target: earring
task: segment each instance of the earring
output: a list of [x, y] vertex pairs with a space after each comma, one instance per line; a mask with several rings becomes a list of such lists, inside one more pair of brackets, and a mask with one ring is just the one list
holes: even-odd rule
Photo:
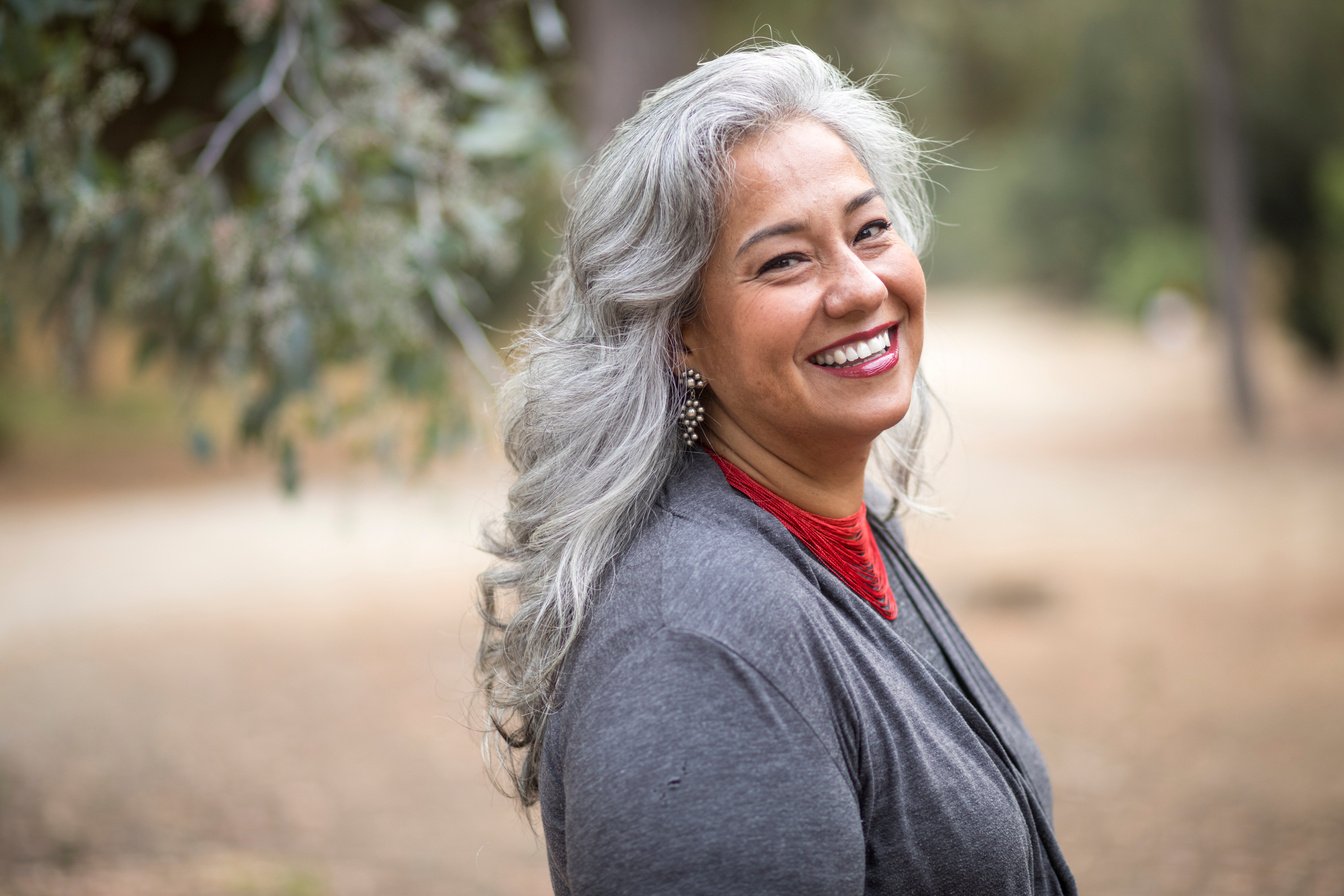
[[687, 368], [680, 376], [686, 391], [686, 398], [678, 418], [678, 427], [683, 441], [687, 447], [694, 448], [700, 439], [699, 429], [705, 418], [704, 409], [699, 397], [706, 384], [702, 375], [692, 368]]

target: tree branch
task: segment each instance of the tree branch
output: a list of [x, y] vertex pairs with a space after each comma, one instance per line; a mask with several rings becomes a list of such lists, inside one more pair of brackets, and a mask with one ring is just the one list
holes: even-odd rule
[[[472, 363], [485, 382], [493, 387], [501, 381], [504, 371], [502, 362], [473, 315], [466, 308], [456, 283], [447, 274], [439, 273], [432, 276], [428, 284], [433, 305], [440, 318], [452, 331]], [[418, 227], [422, 234], [433, 234], [442, 230], [442, 206], [435, 194], [417, 179], [414, 188]], [[433, 239], [427, 241], [424, 251], [417, 253], [426, 272], [438, 270], [439, 266], [428, 248]]]
[[429, 284], [430, 294], [435, 310], [461, 344], [468, 358], [486, 383], [492, 387], [499, 384], [505, 370], [498, 354], [489, 342], [479, 324], [463, 305], [456, 284], [445, 274], [439, 274]]
[[273, 101], [265, 106], [279, 124], [293, 137], [297, 137], [305, 132], [309, 123], [299, 106], [293, 101], [285, 91], [281, 90]]
[[274, 52], [256, 89], [245, 96], [216, 127], [194, 168], [196, 174], [203, 177], [209, 174], [219, 162], [234, 137], [244, 124], [263, 107], [272, 104], [280, 94], [285, 78], [297, 55], [300, 41], [301, 20], [295, 6], [291, 4]]

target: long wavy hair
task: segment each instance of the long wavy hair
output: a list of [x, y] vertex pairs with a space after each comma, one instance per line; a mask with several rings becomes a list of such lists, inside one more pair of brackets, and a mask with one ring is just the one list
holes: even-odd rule
[[[538, 768], [555, 682], [605, 574], [645, 522], [656, 496], [686, 455], [674, 422], [686, 394], [674, 370], [681, 323], [697, 312], [700, 276], [719, 228], [731, 173], [729, 154], [741, 141], [777, 124], [807, 119], [826, 125], [846, 142], [886, 200], [896, 230], [917, 252], [924, 244], [930, 218], [925, 186], [923, 143], [905, 127], [892, 106], [803, 46], [772, 43], [748, 46], [714, 58], [648, 96], [593, 160], [572, 205], [562, 242], [531, 324], [514, 345], [515, 369], [498, 396], [506, 455], [518, 474], [503, 518], [486, 531], [486, 546], [497, 559], [479, 578], [478, 609], [485, 623], [476, 671], [489, 719], [488, 754], [494, 755], [498, 783], [528, 806], [538, 798]], [[909, 504], [920, 479], [917, 453], [927, 425], [928, 391], [919, 375], [911, 410], [900, 424], [880, 438], [870, 466], [884, 478], [898, 504]]]

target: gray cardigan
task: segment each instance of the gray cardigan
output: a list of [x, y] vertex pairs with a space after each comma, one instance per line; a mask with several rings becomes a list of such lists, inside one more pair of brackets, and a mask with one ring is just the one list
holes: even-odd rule
[[645, 527], [611, 573], [558, 683], [559, 704], [545, 734], [540, 771], [541, 813], [556, 894], [762, 893], [795, 894], [1073, 894], [1077, 890], [1051, 830], [1049, 785], [1039, 753], [1014, 710], [904, 550], [898, 531], [870, 515], [902, 614], [917, 613], [947, 662], [931, 663], [889, 623], [820, 564], [777, 520], [731, 488], [710, 458], [697, 452], [668, 484]]

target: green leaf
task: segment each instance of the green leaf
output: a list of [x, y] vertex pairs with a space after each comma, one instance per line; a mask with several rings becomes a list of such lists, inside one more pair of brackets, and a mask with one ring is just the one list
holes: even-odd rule
[[6, 254], [12, 253], [17, 247], [21, 239], [19, 201], [16, 188], [0, 173], [0, 246]]
[[33, 25], [38, 23], [46, 17], [42, 8], [43, 4], [37, 0], [7, 0], [7, 4], [25, 24]]
[[163, 353], [165, 346], [163, 337], [158, 331], [150, 330], [141, 334], [134, 356], [134, 369], [138, 372], [144, 372], [152, 362]]
[[458, 15], [451, 5], [444, 3], [432, 3], [425, 10], [425, 22], [428, 29], [435, 37], [442, 39], [450, 38], [456, 30], [459, 23]]
[[130, 251], [134, 232], [133, 224], [134, 212], [122, 212], [109, 222], [104, 243], [94, 273], [92, 286], [96, 304], [102, 310], [110, 307], [118, 285], [122, 280], [122, 272]]
[[479, 158], [494, 158], [522, 156], [528, 152], [534, 142], [536, 133], [535, 114], [530, 110], [512, 107], [487, 107], [480, 112], [475, 119], [459, 129], [457, 135], [459, 149], [467, 156]]
[[5, 29], [4, 39], [0, 46], [0, 82], [16, 87], [42, 75], [46, 61], [45, 56], [40, 46], [40, 36], [35, 25], [19, 22]]
[[297, 494], [300, 485], [301, 475], [298, 453], [292, 440], [287, 437], [282, 440], [280, 448], [280, 474], [281, 486], [285, 494], [292, 496]]
[[13, 351], [16, 345], [16, 330], [14, 304], [7, 292], [0, 291], [0, 346], [9, 351]]
[[161, 97], [171, 83], [175, 70], [175, 61], [172, 49], [167, 42], [155, 34], [144, 32], [131, 41], [128, 47], [128, 54], [131, 59], [141, 64], [147, 75], [146, 100], [153, 101]]
[[295, 310], [288, 315], [280, 326], [278, 338], [274, 347], [275, 359], [286, 388], [296, 390], [307, 388], [312, 384], [316, 364], [312, 326], [309, 316], [300, 310]]
[[105, 4], [99, 0], [49, 0], [48, 7], [56, 13], [61, 15], [90, 17], [96, 15]]
[[1344, 147], [1330, 148], [1323, 152], [1317, 163], [1315, 172], [1316, 192], [1321, 212], [1327, 231], [1344, 237]]
[[189, 31], [196, 27], [203, 9], [206, 4], [206, 0], [175, 0], [170, 6], [172, 13], [174, 25], [179, 32]]
[[481, 100], [492, 101], [499, 101], [509, 96], [511, 86], [508, 79], [492, 69], [473, 63], [468, 63], [453, 73], [454, 86], [465, 95]]
[[283, 388], [276, 386], [272, 386], [251, 401], [244, 410], [240, 425], [240, 437], [244, 444], [260, 442], [275, 414], [284, 401], [285, 395]]
[[190, 434], [189, 443], [191, 452], [198, 461], [205, 463], [212, 461], [216, 452], [214, 440], [208, 431], [198, 426], [193, 428]]
[[440, 391], [443, 387], [444, 373], [441, 360], [437, 353], [429, 353], [409, 349], [396, 352], [390, 359], [386, 373], [387, 378], [393, 386], [409, 396], [418, 396]]

